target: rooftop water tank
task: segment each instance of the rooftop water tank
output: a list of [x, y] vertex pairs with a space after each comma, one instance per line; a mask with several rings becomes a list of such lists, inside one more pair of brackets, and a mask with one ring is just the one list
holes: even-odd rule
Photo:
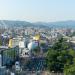
[[28, 44], [28, 49], [31, 50], [36, 49], [34, 48], [38, 47], [38, 40], [37, 42], [35, 41], [31, 42]]

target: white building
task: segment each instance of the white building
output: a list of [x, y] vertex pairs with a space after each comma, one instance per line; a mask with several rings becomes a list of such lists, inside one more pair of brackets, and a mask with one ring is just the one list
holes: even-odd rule
[[24, 57], [22, 58], [26, 57], [30, 57], [30, 51], [27, 47], [28, 43], [28, 40], [24, 38], [25, 39], [21, 39], [19, 42], [19, 53], [20, 57]]
[[22, 51], [22, 54], [21, 52], [20, 57], [24, 58], [25, 57], [30, 57], [31, 56], [31, 52], [28, 48], [24, 48]]

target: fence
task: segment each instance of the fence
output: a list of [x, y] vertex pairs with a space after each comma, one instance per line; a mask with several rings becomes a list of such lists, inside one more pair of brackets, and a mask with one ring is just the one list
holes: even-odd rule
[[52, 73], [45, 71], [22, 71], [18, 73], [16, 72], [15, 71], [15, 75], [65, 75], [62, 73]]
[[18, 57], [19, 53], [18, 55], [19, 51], [18, 53], [19, 49], [18, 47], [13, 47], [15, 48], [9, 48], [5, 50], [4, 49], [1, 53], [2, 57], [2, 65], [5, 66], [8, 64], [12, 64], [17, 58], [18, 60]]
[[[65, 75], [62, 73], [51, 73], [47, 71], [23, 71], [17, 72], [18, 71], [14, 72], [14, 75]], [[11, 71], [7, 70], [4, 68], [0, 68], [0, 75], [11, 75]]]

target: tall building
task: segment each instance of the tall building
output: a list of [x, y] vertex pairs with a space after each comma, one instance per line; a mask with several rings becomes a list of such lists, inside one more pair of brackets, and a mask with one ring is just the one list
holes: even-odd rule
[[8, 47], [11, 48], [12, 48], [12, 41], [14, 40], [10, 39], [9, 38], [9, 42]]
[[30, 50], [28, 48], [28, 42], [29, 42], [28, 38], [22, 38], [19, 42], [19, 56], [23, 58], [28, 57], [30, 57]]

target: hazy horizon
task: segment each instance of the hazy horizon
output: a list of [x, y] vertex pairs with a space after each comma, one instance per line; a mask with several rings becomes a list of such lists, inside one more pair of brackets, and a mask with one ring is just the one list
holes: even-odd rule
[[75, 8], [74, 10], [75, 4], [75, 0], [0, 0], [0, 20], [18, 20], [22, 21], [35, 22], [49, 22], [64, 21], [71, 20], [75, 20]]

